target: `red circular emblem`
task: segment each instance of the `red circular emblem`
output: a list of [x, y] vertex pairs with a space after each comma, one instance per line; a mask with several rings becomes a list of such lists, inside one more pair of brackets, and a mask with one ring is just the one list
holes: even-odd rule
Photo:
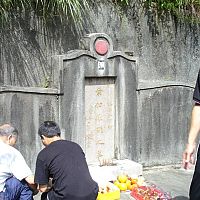
[[107, 40], [101, 39], [97, 39], [95, 42], [95, 48], [96, 52], [100, 55], [104, 55], [108, 52], [109, 44]]

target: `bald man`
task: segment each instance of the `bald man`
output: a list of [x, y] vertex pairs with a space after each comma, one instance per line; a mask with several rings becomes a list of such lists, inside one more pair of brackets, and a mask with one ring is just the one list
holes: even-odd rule
[[32, 172], [26, 163], [25, 159], [22, 155], [17, 149], [13, 147], [16, 143], [18, 135], [18, 132], [16, 128], [10, 124], [5, 124], [0, 126], [0, 200], [32, 200], [33, 198], [33, 191], [37, 191], [37, 186], [34, 182], [34, 177]]

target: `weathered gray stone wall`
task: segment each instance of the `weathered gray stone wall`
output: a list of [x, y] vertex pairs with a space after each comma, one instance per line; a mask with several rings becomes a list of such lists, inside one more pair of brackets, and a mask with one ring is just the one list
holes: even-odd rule
[[[138, 57], [138, 85], [137, 92], [138, 96], [137, 127], [137, 134], [136, 141], [134, 135], [129, 135], [130, 143], [128, 148], [132, 159], [148, 165], [158, 164], [175, 163], [180, 162], [185, 144], [186, 140], [192, 103], [192, 92], [199, 68], [200, 58], [200, 27], [196, 25], [190, 25], [177, 22], [169, 16], [160, 21], [155, 17], [153, 13], [144, 11], [137, 1], [134, 5], [120, 15], [115, 12], [113, 6], [109, 5], [100, 4], [96, 10], [86, 17], [84, 28], [80, 34], [73, 33], [73, 26], [70, 25], [62, 26], [59, 21], [48, 25], [47, 29], [44, 28], [44, 22], [36, 17], [31, 13], [26, 13], [13, 20], [12, 24], [0, 31], [0, 85], [3, 86], [9, 85], [27, 87], [47, 87], [60, 89], [59, 81], [61, 80], [59, 65], [51, 65], [50, 60], [52, 56], [66, 53], [71, 50], [80, 48], [80, 38], [87, 33], [98, 32], [103, 32], [109, 35], [112, 39], [115, 50], [119, 50], [123, 52], [134, 52], [134, 55]], [[34, 155], [41, 147], [36, 138], [38, 124], [44, 120], [51, 119], [61, 122], [58, 116], [60, 111], [59, 104], [57, 101], [57, 96], [28, 93], [4, 92], [0, 94], [1, 104], [1, 122], [12, 120], [16, 121], [25, 139], [20, 139], [19, 144], [19, 148], [28, 160], [33, 169], [33, 165]], [[31, 138], [26, 134], [30, 131]], [[152, 85], [157, 85], [152, 89]]]
[[18, 88], [16, 87], [11, 89], [3, 87], [5, 88], [1, 88], [0, 95], [0, 110], [1, 114], [0, 121], [1, 124], [7, 122], [7, 123], [11, 122], [16, 125], [19, 131], [19, 136], [17, 144], [17, 148], [21, 151], [31, 168], [34, 169], [35, 166], [36, 156], [39, 151], [42, 147], [41, 140], [37, 133], [38, 128], [39, 126], [39, 122], [46, 120], [52, 120], [59, 121], [59, 106], [58, 102], [59, 96], [55, 90], [47, 89], [40, 90], [36, 88], [28, 88], [27, 90], [24, 88]]
[[180, 86], [170, 86], [168, 87], [154, 88], [146, 90], [139, 90], [138, 93], [138, 141], [139, 145], [138, 154], [139, 161], [145, 165], [158, 165], [163, 163], [168, 164], [177, 164], [181, 159], [181, 154], [185, 146], [186, 138], [186, 134], [189, 126], [189, 122], [192, 105], [191, 107], [192, 99], [191, 101], [192, 92], [191, 88], [184, 87]]

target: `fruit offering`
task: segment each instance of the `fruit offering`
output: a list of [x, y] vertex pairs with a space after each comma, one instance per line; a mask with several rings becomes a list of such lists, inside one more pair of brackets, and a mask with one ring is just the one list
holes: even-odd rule
[[107, 183], [102, 185], [101, 183], [99, 186], [99, 190], [97, 198], [97, 200], [119, 200], [120, 198], [120, 191], [118, 187], [117, 187], [113, 184], [109, 182]]
[[133, 199], [140, 200], [161, 200], [159, 199], [166, 200], [171, 200], [171, 197], [167, 194], [156, 188], [148, 186], [140, 186], [138, 187], [133, 189], [131, 193], [131, 197], [132, 196], [135, 198]]
[[130, 176], [123, 174], [118, 176], [117, 175], [117, 179], [114, 181], [114, 185], [116, 185], [120, 190], [121, 191], [133, 190], [133, 188], [140, 186], [142, 186], [144, 183], [144, 177], [142, 176]]

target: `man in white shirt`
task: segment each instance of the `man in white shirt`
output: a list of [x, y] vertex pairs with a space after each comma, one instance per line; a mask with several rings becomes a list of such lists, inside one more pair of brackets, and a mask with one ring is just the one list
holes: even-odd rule
[[9, 124], [5, 124], [0, 126], [0, 200], [32, 200], [33, 198], [33, 191], [36, 191], [37, 186], [34, 182], [34, 177], [32, 172], [26, 163], [25, 159], [19, 151], [13, 147], [15, 144], [18, 136], [18, 132], [16, 128]]

